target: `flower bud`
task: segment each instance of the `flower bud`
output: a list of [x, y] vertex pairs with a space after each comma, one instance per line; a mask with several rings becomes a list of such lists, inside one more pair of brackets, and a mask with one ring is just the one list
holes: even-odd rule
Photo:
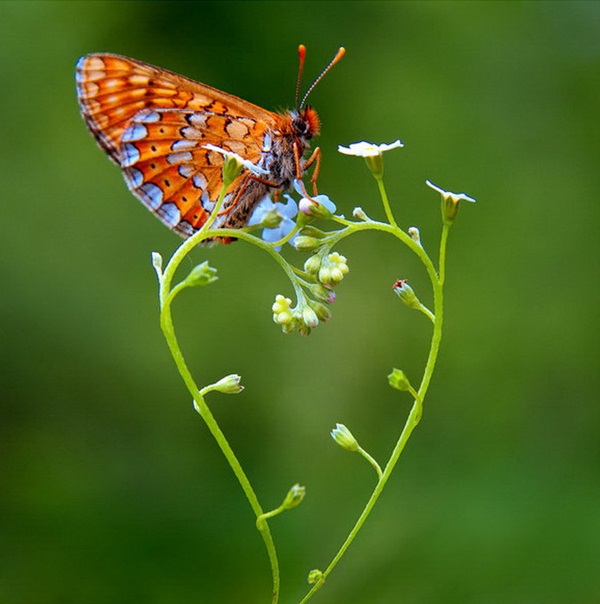
[[352, 452], [358, 451], [359, 447], [358, 442], [347, 427], [344, 425], [336, 422], [336, 428], [333, 429], [330, 434], [337, 444], [346, 450]]
[[401, 279], [396, 281], [393, 287], [394, 292], [398, 295], [404, 304], [412, 308], [420, 309], [422, 306], [415, 293], [413, 289], [408, 285], [408, 281], [405, 279]]
[[308, 302], [310, 306], [314, 311], [319, 321], [326, 322], [331, 319], [331, 312], [328, 307], [323, 304], [319, 302], [313, 301], [312, 300]]
[[322, 245], [322, 241], [316, 238], [304, 235], [300, 235], [295, 238], [294, 247], [299, 251], [303, 252], [307, 252], [312, 251]]
[[308, 575], [307, 580], [309, 584], [315, 584], [320, 583], [324, 580], [324, 576], [322, 571], [318, 569], [314, 569], [310, 571]]
[[317, 274], [321, 266], [322, 260], [322, 256], [317, 254], [308, 258], [304, 264], [304, 270], [311, 274]]
[[230, 374], [217, 382], [213, 385], [213, 389], [219, 392], [227, 394], [236, 394], [242, 391], [245, 388], [240, 384], [241, 380], [241, 376], [236, 374]]
[[388, 375], [388, 382], [391, 387], [401, 391], [408, 391], [411, 387], [410, 383], [408, 379], [403, 371], [396, 368], [394, 368], [391, 374]]
[[354, 217], [362, 221], [369, 221], [369, 219], [364, 211], [361, 207], [355, 207], [353, 211], [353, 217]]
[[303, 197], [298, 204], [299, 212], [303, 213], [311, 217], [325, 219], [330, 218], [336, 210], [335, 204], [325, 195], [317, 195], [309, 198]]
[[291, 331], [295, 322], [291, 307], [292, 302], [291, 299], [287, 298], [280, 294], [278, 294], [272, 306], [273, 316], [273, 321], [283, 327], [286, 326], [291, 326], [290, 332]]
[[184, 281], [185, 286], [190, 287], [210, 285], [218, 279], [216, 275], [217, 269], [209, 266], [208, 261], [205, 261], [193, 268]]
[[346, 258], [335, 251], [323, 259], [321, 267], [318, 274], [318, 278], [321, 283], [334, 286], [338, 284], [349, 271]]
[[309, 306], [305, 306], [302, 310], [302, 321], [307, 327], [312, 328], [318, 326], [319, 322], [318, 316], [314, 310]]
[[156, 271], [159, 275], [162, 273], [163, 259], [160, 253], [156, 252], [152, 252], [151, 256], [152, 260], [152, 264]]
[[419, 229], [416, 227], [411, 227], [408, 229], [408, 233], [412, 240], [420, 246], [421, 246], [420, 233]]
[[291, 487], [286, 496], [281, 506], [281, 510], [288, 510], [298, 506], [303, 500], [305, 496], [306, 491], [305, 487], [298, 484], [296, 484]]
[[235, 157], [228, 157], [226, 156], [223, 164], [222, 169], [223, 182], [224, 186], [229, 186], [241, 173], [243, 168], [243, 164], [239, 163]]
[[314, 297], [328, 304], [332, 304], [336, 299], [336, 295], [334, 291], [328, 286], [318, 283], [310, 286], [310, 290]]
[[299, 234], [300, 235], [305, 235], [311, 237], [318, 238], [316, 239], [321, 239], [325, 238], [328, 234], [321, 230], [311, 225], [303, 226]]

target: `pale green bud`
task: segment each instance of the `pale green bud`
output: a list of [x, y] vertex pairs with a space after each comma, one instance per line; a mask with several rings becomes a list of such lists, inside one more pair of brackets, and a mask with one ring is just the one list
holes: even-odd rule
[[236, 374], [230, 374], [217, 382], [213, 385], [213, 389], [219, 392], [227, 394], [236, 394], [242, 391], [244, 388], [241, 384], [241, 376]]
[[321, 583], [324, 579], [322, 571], [318, 569], [314, 569], [310, 571], [308, 575], [307, 580], [309, 584], [314, 584]]
[[163, 259], [160, 253], [156, 252], [152, 252], [151, 256], [152, 260], [152, 264], [158, 274], [162, 274]]
[[282, 511], [291, 509], [299, 505], [303, 500], [305, 496], [306, 491], [305, 487], [298, 484], [296, 484], [291, 487], [286, 496], [283, 502], [281, 507]]
[[294, 247], [299, 251], [303, 252], [307, 252], [312, 251], [322, 245], [322, 241], [316, 238], [303, 235], [301, 235], [296, 237], [294, 241]]
[[211, 284], [217, 280], [217, 269], [209, 266], [208, 261], [205, 261], [193, 268], [186, 278], [184, 284], [189, 287], [203, 286]]
[[311, 307], [314, 311], [319, 321], [325, 322], [329, 320], [332, 316], [329, 308], [325, 305], [319, 302], [314, 301], [310, 300], [309, 303]]
[[229, 186], [242, 172], [243, 166], [236, 158], [226, 156], [222, 168], [223, 182], [225, 186]]
[[358, 442], [347, 427], [344, 424], [336, 423], [336, 428], [333, 429], [330, 434], [337, 444], [346, 450], [352, 452], [358, 451], [359, 447]]
[[307, 327], [312, 328], [316, 327], [319, 323], [318, 317], [315, 311], [309, 306], [305, 306], [302, 310], [302, 321]]
[[408, 379], [403, 371], [396, 368], [394, 368], [391, 374], [388, 375], [388, 382], [391, 387], [401, 391], [408, 391], [411, 387], [410, 383]]
[[396, 281], [393, 287], [394, 292], [397, 294], [404, 304], [412, 308], [421, 309], [422, 305], [418, 299], [414, 291], [408, 284], [407, 279], [401, 279]]
[[311, 274], [317, 274], [321, 266], [322, 261], [322, 257], [317, 254], [308, 258], [304, 264], [304, 270]]

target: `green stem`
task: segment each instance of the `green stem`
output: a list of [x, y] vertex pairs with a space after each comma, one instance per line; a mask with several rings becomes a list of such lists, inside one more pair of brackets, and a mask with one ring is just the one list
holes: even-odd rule
[[398, 228], [394, 217], [392, 212], [391, 207], [387, 193], [385, 187], [382, 175], [374, 175], [376, 180], [383, 204], [386, 216], [391, 226]]
[[[176, 337], [172, 318], [171, 305], [174, 298], [185, 286], [182, 281], [171, 290], [171, 284], [175, 273], [184, 258], [196, 245], [209, 236], [230, 235], [249, 240], [263, 247], [263, 242], [250, 234], [228, 229], [215, 229], [208, 232], [210, 226], [214, 221], [225, 197], [226, 187], [223, 187], [213, 212], [203, 227], [179, 247], [173, 255], [163, 273], [160, 283], [160, 321], [162, 330], [178, 370], [188, 390], [194, 399], [197, 410], [223, 453], [242, 488], [257, 519], [263, 515], [263, 510], [246, 474], [200, 392], [186, 363]], [[277, 604], [279, 599], [280, 581], [279, 565], [274, 542], [268, 524], [264, 521], [258, 528], [265, 544], [272, 572], [273, 604]]]
[[[407, 244], [422, 260], [429, 274], [432, 284], [434, 296], [434, 315], [433, 332], [427, 361], [420, 385], [417, 392], [413, 391], [414, 401], [399, 438], [376, 486], [354, 526], [340, 548], [323, 573], [321, 580], [312, 587], [299, 604], [304, 604], [316, 593], [341, 559], [366, 521], [379, 498], [397, 463], [414, 429], [418, 424], [421, 418], [423, 401], [427, 392], [439, 352], [442, 334], [443, 318], [443, 284], [430, 260], [422, 248], [418, 245], [406, 234], [398, 228], [380, 223], [367, 223], [361, 230], [375, 229], [391, 233]], [[447, 228], [446, 235], [442, 237], [440, 249], [440, 274], [444, 273], [447, 238]], [[352, 228], [355, 228], [363, 225], [356, 225]], [[410, 239], [411, 246], [406, 239]]]
[[[170, 301], [161, 309], [161, 327], [166, 339], [173, 358], [180, 374], [195, 402], [196, 408], [223, 453], [242, 488], [256, 517], [259, 518], [263, 513], [262, 508], [247, 476], [243, 470], [241, 465], [205, 401], [204, 397], [202, 397], [185, 361], [176, 337], [172, 320]], [[264, 521], [259, 528], [262, 537], [266, 547], [272, 570], [273, 594], [273, 604], [277, 604], [279, 595], [280, 582], [279, 567], [275, 546], [268, 524]]]
[[376, 460], [366, 451], [362, 447], [358, 446], [357, 452], [361, 455], [372, 465], [375, 470], [377, 474], [380, 480], [382, 476], [382, 471], [380, 466]]

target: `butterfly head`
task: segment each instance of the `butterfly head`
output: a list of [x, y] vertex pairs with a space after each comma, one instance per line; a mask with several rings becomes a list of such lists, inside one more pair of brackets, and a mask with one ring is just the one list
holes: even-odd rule
[[312, 107], [308, 106], [298, 111], [291, 111], [291, 122], [294, 133], [297, 137], [307, 141], [320, 134], [320, 120], [316, 111]]

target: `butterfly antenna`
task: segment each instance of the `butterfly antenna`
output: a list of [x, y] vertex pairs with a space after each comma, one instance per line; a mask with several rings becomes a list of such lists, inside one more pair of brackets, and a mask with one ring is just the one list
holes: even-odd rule
[[306, 52], [306, 47], [302, 44], [298, 46], [299, 64], [297, 81], [295, 99], [295, 106], [299, 109], [299, 103], [298, 105], [301, 83], [303, 74]]
[[301, 109], [304, 105], [309, 95], [325, 75], [345, 54], [345, 47], [340, 47], [334, 57], [321, 73], [315, 80], [309, 88], [305, 94], [298, 108]]

